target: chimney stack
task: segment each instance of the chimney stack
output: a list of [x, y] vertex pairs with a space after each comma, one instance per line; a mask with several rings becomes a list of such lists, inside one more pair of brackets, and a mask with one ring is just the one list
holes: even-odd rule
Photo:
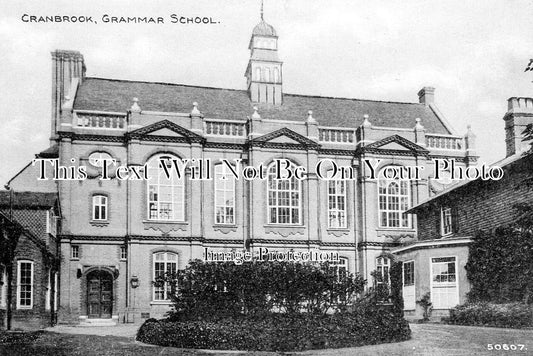
[[[57, 133], [57, 130], [60, 124], [61, 112], [61, 108], [66, 96], [69, 96], [71, 90], [77, 88], [71, 88], [73, 80], [77, 78], [77, 86], [84, 79], [86, 70], [83, 56], [79, 51], [58, 50], [51, 52], [52, 58], [52, 121], [51, 140], [54, 144], [54, 138]], [[70, 98], [74, 101], [74, 96]]]
[[523, 133], [528, 124], [533, 124], [533, 98], [523, 97], [512, 97], [508, 99], [508, 110], [504, 117], [506, 134], [506, 155], [510, 156], [528, 149], [530, 144], [530, 143], [522, 141], [523, 137]]
[[434, 103], [434, 96], [435, 88], [433, 87], [424, 87], [418, 92], [419, 102], [419, 103], [424, 104], [427, 106]]

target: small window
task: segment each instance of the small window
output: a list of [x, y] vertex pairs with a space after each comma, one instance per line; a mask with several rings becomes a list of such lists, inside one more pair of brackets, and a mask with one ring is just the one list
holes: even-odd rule
[[441, 236], [445, 236], [449, 235], [453, 233], [453, 222], [452, 209], [450, 208], [442, 208], [441, 211], [441, 218], [440, 216], [441, 222], [441, 232], [440, 230]]
[[51, 236], [56, 236], [57, 232], [57, 220], [58, 220], [53, 211], [53, 209], [50, 209], [50, 210], [46, 212], [46, 233], [53, 235]]
[[34, 271], [33, 262], [29, 261], [18, 261], [17, 276], [17, 309], [31, 309], [33, 306], [33, 275]]
[[122, 260], [126, 260], [127, 258], [127, 247], [125, 246], [121, 246], [120, 249], [120, 259]]
[[389, 277], [390, 263], [390, 259], [386, 257], [378, 257], [376, 261], [377, 269], [377, 280], [376, 282], [378, 285], [383, 284], [389, 285]]
[[414, 261], [411, 261], [403, 263], [403, 285], [406, 286], [410, 286], [414, 285]]
[[339, 278], [347, 276], [348, 270], [348, 259], [346, 258], [341, 257], [336, 264], [333, 265], [336, 270], [336, 273], [338, 277]]
[[71, 248], [71, 258], [74, 259], [79, 259], [79, 246], [76, 245], [72, 245]]
[[108, 199], [106, 196], [102, 195], [94, 195], [92, 200], [93, 202], [93, 210], [92, 219], [95, 220], [99, 221], [103, 221], [107, 220], [108, 208]]

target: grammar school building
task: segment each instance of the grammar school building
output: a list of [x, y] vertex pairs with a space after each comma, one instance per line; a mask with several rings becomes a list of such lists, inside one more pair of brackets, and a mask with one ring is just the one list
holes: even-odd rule
[[[387, 283], [392, 249], [417, 240], [416, 217], [404, 212], [445, 188], [449, 182], [432, 177], [432, 159], [453, 158], [459, 167], [476, 165], [473, 133], [459, 134], [450, 126], [435, 105], [435, 90], [431, 87], [420, 88], [416, 102], [411, 103], [291, 94], [284, 92], [284, 79], [276, 29], [262, 19], [252, 31], [249, 44], [250, 56], [244, 72], [243, 90], [194, 86], [183, 84], [132, 81], [87, 77], [83, 55], [75, 51], [57, 50], [52, 53], [52, 92], [51, 147], [39, 154], [40, 158], [57, 159], [60, 166], [75, 168], [63, 170], [61, 174], [87, 167], [85, 180], [38, 180], [38, 165], [29, 165], [9, 182], [13, 190], [58, 193], [61, 210], [59, 301], [57, 313], [58, 323], [113, 325], [119, 322], [140, 322], [147, 317], [161, 317], [169, 308], [166, 286], [152, 285], [156, 276], [185, 268], [190, 259], [202, 259], [206, 248], [213, 251], [256, 251], [261, 248], [284, 252], [322, 252], [338, 254], [337, 268], [360, 273], [372, 283], [371, 271], [377, 271]], [[212, 180], [191, 179], [191, 173], [167, 179], [164, 172], [174, 159], [211, 159]], [[419, 180], [381, 178], [371, 179], [372, 168], [366, 162], [379, 163], [378, 170], [388, 167], [415, 166], [426, 167]], [[148, 169], [151, 180], [119, 179], [111, 168], [109, 179], [102, 179], [103, 162], [106, 158], [141, 174]], [[220, 159], [255, 167], [265, 166], [265, 179], [236, 179]], [[307, 179], [276, 179], [276, 159], [287, 159], [292, 168], [306, 167]], [[322, 167], [326, 173], [336, 166], [349, 168], [351, 179], [320, 179], [315, 169], [318, 161], [326, 162]]]

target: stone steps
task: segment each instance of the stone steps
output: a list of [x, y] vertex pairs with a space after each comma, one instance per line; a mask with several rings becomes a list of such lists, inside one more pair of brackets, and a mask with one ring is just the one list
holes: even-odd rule
[[104, 318], [106, 319], [94, 318], [80, 317], [80, 322], [77, 326], [84, 327], [108, 327], [117, 326], [118, 322], [118, 316], [114, 316], [111, 318]]

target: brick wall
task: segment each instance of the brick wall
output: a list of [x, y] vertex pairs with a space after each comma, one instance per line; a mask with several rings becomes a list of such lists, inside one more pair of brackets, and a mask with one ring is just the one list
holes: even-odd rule
[[511, 224], [515, 221], [516, 217], [513, 205], [519, 203], [533, 203], [533, 189], [527, 186], [524, 181], [533, 176], [533, 158], [524, 158], [504, 168], [504, 177], [498, 181], [477, 181], [470, 183], [436, 199], [427, 207], [417, 210], [419, 239], [421, 240], [439, 238], [441, 237], [439, 228], [441, 207], [449, 207], [456, 210], [457, 220], [457, 230], [452, 236], [474, 236], [478, 230], [490, 230], [502, 225]]
[[[15, 253], [15, 258], [13, 262], [12, 289], [13, 290], [12, 309], [12, 329], [35, 329], [50, 326], [52, 317], [51, 310], [47, 310], [45, 306], [46, 298], [46, 289], [48, 282], [48, 270], [49, 266], [46, 266], [45, 257], [40, 247], [28, 236], [23, 234], [20, 238]], [[22, 260], [33, 262], [33, 283], [32, 287], [33, 301], [33, 307], [30, 309], [17, 309], [17, 301], [18, 261]]]

